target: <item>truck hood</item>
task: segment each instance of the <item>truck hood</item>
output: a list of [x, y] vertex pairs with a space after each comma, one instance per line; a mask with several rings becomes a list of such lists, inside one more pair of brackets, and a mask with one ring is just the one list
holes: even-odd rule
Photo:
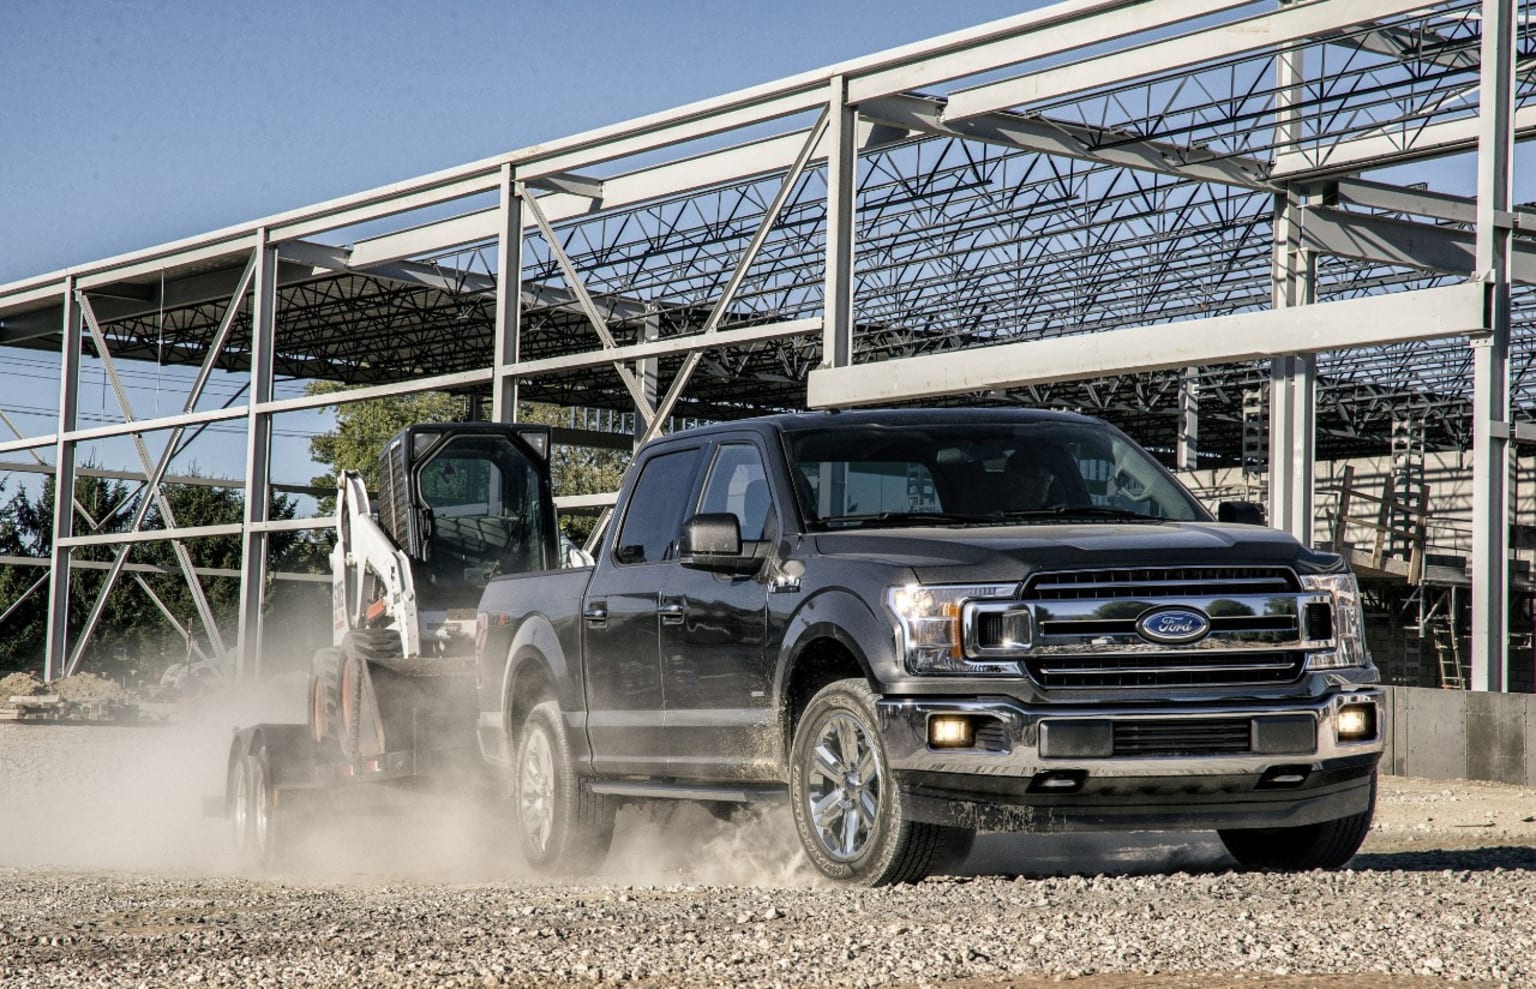
[[911, 567], [922, 583], [1014, 581], [1038, 570], [1140, 566], [1169, 566], [1259, 564], [1291, 565], [1303, 573], [1335, 570], [1341, 565], [1338, 556], [1310, 551], [1284, 532], [1244, 525], [1195, 522], [1105, 522], [989, 526], [874, 529], [816, 534], [815, 545], [822, 555], [890, 564], [903, 563]]

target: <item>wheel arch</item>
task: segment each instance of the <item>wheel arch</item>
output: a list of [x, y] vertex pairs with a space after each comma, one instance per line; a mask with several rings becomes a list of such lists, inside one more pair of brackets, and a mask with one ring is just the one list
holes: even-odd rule
[[817, 599], [817, 621], [803, 620], [809, 609], [802, 607], [791, 624], [777, 672], [776, 692], [780, 713], [780, 755], [786, 768], [796, 725], [810, 698], [829, 683], [848, 678], [863, 678], [875, 692], [879, 692], [879, 681], [863, 642], [881, 642], [881, 635], [889, 636], [889, 630], [881, 629], [866, 605], [849, 594], [823, 595]]
[[[522, 623], [508, 648], [508, 657], [501, 687], [501, 728], [509, 761], [515, 744], [516, 732], [523, 719], [540, 700], [547, 697], [556, 701], [563, 714], [580, 707], [570, 666], [553, 624], [543, 614], [535, 614]], [[585, 755], [585, 733], [568, 732], [579, 755]]]

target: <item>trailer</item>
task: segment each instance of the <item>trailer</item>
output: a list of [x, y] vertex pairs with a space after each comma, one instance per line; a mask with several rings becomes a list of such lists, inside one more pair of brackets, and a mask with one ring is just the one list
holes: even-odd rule
[[241, 857], [256, 866], [279, 863], [313, 824], [340, 811], [339, 793], [365, 784], [496, 788], [498, 781], [477, 742], [477, 607], [486, 584], [496, 576], [557, 568], [560, 551], [549, 474], [550, 433], [547, 427], [493, 423], [414, 424], [395, 435], [381, 453], [377, 501], [371, 504], [363, 478], [351, 471], [337, 478], [335, 547], [331, 555], [334, 642], [311, 658], [304, 723], [259, 723], [237, 728], [228, 752], [221, 812], [231, 820]]

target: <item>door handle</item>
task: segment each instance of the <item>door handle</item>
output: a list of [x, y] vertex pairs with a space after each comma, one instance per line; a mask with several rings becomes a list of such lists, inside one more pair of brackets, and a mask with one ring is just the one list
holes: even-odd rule
[[583, 619], [590, 625], [605, 625], [608, 618], [608, 612], [604, 603], [594, 603], [586, 608], [582, 614]]
[[680, 602], [673, 601], [662, 604], [657, 609], [657, 613], [660, 617], [662, 625], [679, 625], [683, 623], [685, 618], [685, 606]]

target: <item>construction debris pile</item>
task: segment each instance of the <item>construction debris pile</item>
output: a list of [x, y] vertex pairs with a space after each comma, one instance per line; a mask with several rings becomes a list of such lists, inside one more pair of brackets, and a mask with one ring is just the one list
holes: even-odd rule
[[140, 706], [133, 702], [126, 690], [114, 681], [89, 673], [81, 673], [46, 684], [31, 673], [19, 672], [0, 678], [0, 720], [19, 721], [119, 722], [140, 720]]

